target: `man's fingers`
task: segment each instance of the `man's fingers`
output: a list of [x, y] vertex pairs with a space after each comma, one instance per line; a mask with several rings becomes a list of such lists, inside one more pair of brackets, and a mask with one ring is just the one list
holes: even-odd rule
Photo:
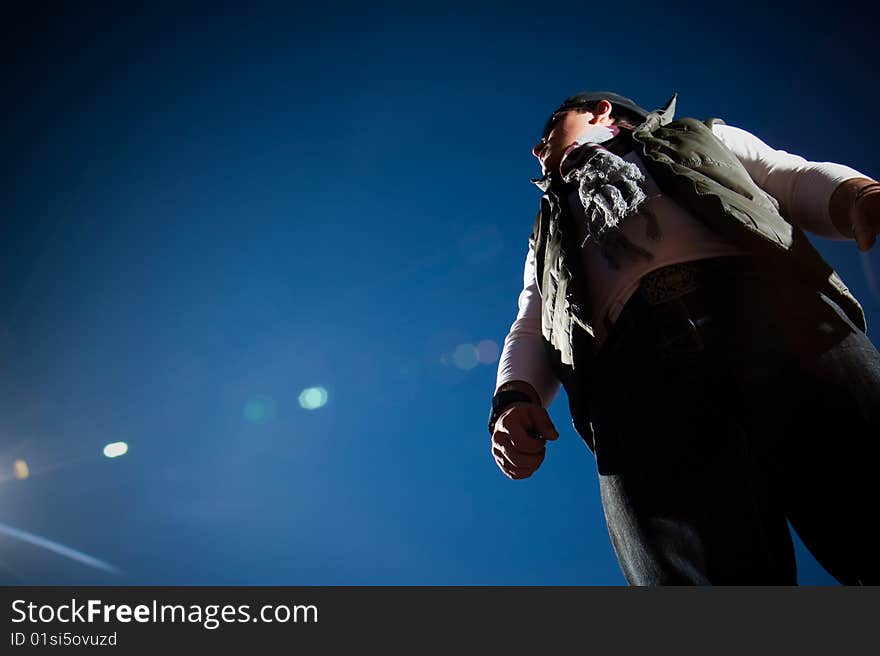
[[508, 477], [515, 480], [519, 480], [527, 478], [531, 476], [534, 472], [534, 470], [525, 471], [511, 470], [502, 470]]
[[541, 405], [526, 403], [517, 403], [501, 415], [496, 424], [496, 428], [512, 434], [516, 443], [523, 433], [533, 439], [537, 438], [553, 440], [558, 439], [558, 434], [546, 410]]
[[528, 477], [537, 470], [537, 466], [533, 467], [518, 467], [512, 464], [498, 451], [493, 450], [494, 458], [498, 466], [504, 474], [513, 479], [522, 479]]
[[532, 421], [532, 427], [541, 437], [547, 440], [555, 440], [560, 437], [547, 412], [543, 407], [536, 405], [531, 405], [529, 408]]
[[516, 448], [513, 444], [508, 434], [500, 433], [493, 438], [493, 455], [500, 456], [513, 467], [526, 467], [537, 468], [543, 460], [545, 452], [543, 448], [537, 452], [524, 452]]
[[536, 436], [536, 431], [529, 428], [520, 428], [518, 427], [505, 434], [513, 448], [517, 451], [526, 454], [536, 454], [542, 452], [545, 448], [546, 441], [543, 438]]
[[503, 473], [509, 478], [516, 480], [527, 478], [535, 471], [533, 470], [518, 469], [511, 467], [502, 459], [496, 458], [496, 462]]
[[493, 441], [502, 447], [510, 450], [513, 454], [534, 455], [538, 454], [544, 451], [545, 447], [545, 440], [536, 437], [528, 433], [526, 427], [516, 425], [512, 425], [509, 430], [497, 429], [493, 437]]
[[556, 439], [558, 434], [545, 410], [536, 404], [521, 403], [515, 405], [501, 415], [495, 425], [495, 430], [492, 437], [492, 454], [500, 469], [510, 478], [519, 479], [528, 477], [538, 469], [546, 455], [546, 439]]
[[507, 435], [514, 448], [524, 453], [538, 453], [544, 449], [545, 443], [542, 438], [537, 437], [538, 433], [530, 408], [535, 407], [530, 404], [521, 404], [501, 415], [495, 426], [496, 433]]

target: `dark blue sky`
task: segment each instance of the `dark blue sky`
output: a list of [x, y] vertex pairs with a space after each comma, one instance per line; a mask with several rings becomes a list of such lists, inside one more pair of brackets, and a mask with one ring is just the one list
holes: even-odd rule
[[[118, 8], [111, 13], [71, 7], [4, 17], [0, 298], [0, 522], [103, 560], [119, 570], [113, 575], [0, 532], [0, 583], [283, 584], [623, 584], [600, 511], [594, 459], [570, 427], [563, 396], [550, 409], [562, 435], [535, 476], [517, 483], [503, 477], [491, 459], [485, 425], [495, 377], [495, 352], [514, 317], [527, 241], [540, 192], [528, 181], [538, 170], [529, 151], [550, 109], [575, 90], [612, 88], [653, 109], [678, 91], [679, 115], [716, 116], [755, 133], [772, 145], [814, 159], [841, 162], [877, 177], [876, 58], [864, 8], [837, 2], [821, 11], [796, 4], [716, 7], [702, 3], [625, 3], [626, 11], [580, 3], [409, 6], [315, 3], [305, 8]], [[870, 333], [880, 322], [880, 298], [871, 291], [867, 268], [880, 269], [879, 253], [861, 258], [853, 243], [814, 242], [865, 305]], [[833, 581], [799, 547], [802, 584]], [[326, 404], [308, 411], [297, 399], [313, 386], [326, 390]], [[113, 461], [100, 455], [105, 443], [127, 441], [130, 452]], [[27, 462], [29, 477], [14, 476], [16, 460]]]

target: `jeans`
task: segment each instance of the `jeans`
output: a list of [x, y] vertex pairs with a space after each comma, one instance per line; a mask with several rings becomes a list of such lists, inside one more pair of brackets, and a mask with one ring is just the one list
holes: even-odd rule
[[875, 528], [878, 517], [877, 469], [880, 465], [880, 358], [874, 346], [831, 300], [782, 270], [743, 264], [746, 258], [721, 258], [731, 263], [717, 268], [683, 296], [651, 305], [636, 292], [595, 359], [591, 412], [601, 495], [609, 533], [625, 577], [631, 585], [704, 584], [797, 585], [794, 550], [786, 519], [823, 567], [843, 585], [880, 584]]

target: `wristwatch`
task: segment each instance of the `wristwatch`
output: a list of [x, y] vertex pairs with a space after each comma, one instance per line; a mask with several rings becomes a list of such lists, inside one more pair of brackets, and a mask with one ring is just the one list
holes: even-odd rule
[[501, 414], [512, 404], [518, 402], [522, 402], [535, 403], [531, 396], [522, 391], [514, 390], [498, 391], [493, 397], [492, 402], [491, 412], [488, 423], [488, 429], [491, 436], [494, 431], [494, 425]]

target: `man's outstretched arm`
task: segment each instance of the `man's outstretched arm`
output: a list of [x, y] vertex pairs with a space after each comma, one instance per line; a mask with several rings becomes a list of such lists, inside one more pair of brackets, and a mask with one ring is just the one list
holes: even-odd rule
[[[878, 183], [853, 168], [838, 163], [809, 161], [801, 156], [772, 148], [754, 135], [742, 129], [722, 124], [715, 124], [711, 130], [736, 155], [756, 184], [778, 201], [782, 212], [791, 222], [816, 235], [835, 240], [855, 239], [862, 251], [871, 246], [880, 226], [876, 195], [880, 189]], [[871, 185], [878, 185], [869, 188], [859, 196], [860, 190]]]

